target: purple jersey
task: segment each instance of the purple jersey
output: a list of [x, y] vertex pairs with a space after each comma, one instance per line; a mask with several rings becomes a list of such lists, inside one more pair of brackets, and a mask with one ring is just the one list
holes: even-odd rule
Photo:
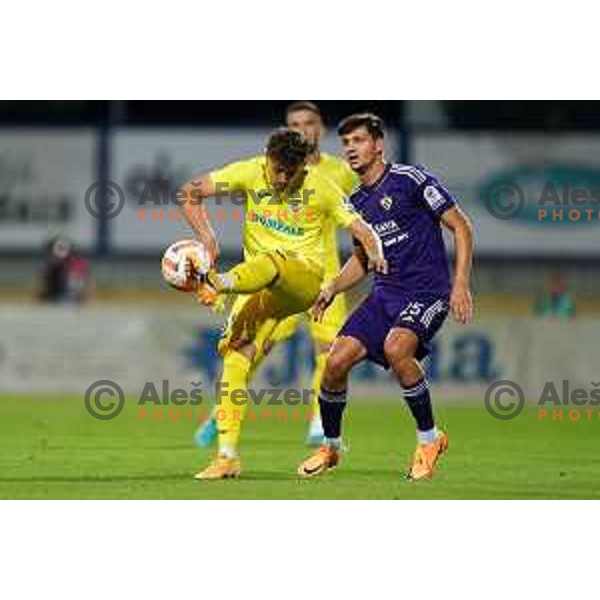
[[440, 217], [447, 210], [456, 205], [456, 201], [438, 180], [420, 166], [388, 164], [382, 177], [372, 186], [359, 185], [350, 197], [350, 202], [379, 235], [388, 265], [388, 274], [375, 274], [374, 292], [424, 292], [447, 296], [450, 292], [451, 285], [446, 251], [440, 224]]

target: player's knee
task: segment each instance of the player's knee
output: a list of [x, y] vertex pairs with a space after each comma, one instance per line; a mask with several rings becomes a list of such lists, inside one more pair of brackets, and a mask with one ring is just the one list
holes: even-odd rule
[[411, 362], [414, 356], [415, 348], [414, 335], [408, 332], [400, 332], [389, 335], [384, 342], [384, 354], [389, 363], [400, 365], [405, 362]]
[[324, 374], [322, 378], [322, 383], [324, 387], [328, 387], [336, 389], [339, 384], [345, 380], [351, 367], [351, 363], [344, 354], [335, 352], [328, 355]]

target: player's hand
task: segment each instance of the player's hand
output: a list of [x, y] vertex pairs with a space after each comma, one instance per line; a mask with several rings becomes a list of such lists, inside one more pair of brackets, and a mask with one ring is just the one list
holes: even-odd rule
[[378, 273], [383, 274], [388, 274], [388, 264], [386, 259], [382, 256], [369, 261], [369, 270], [373, 270]]
[[462, 324], [468, 324], [472, 322], [473, 314], [473, 300], [469, 289], [467, 285], [459, 283], [454, 285], [450, 299], [450, 308], [455, 319]]
[[335, 294], [330, 287], [325, 287], [319, 294], [311, 310], [311, 314], [314, 321], [321, 322], [325, 311], [331, 304], [335, 298]]

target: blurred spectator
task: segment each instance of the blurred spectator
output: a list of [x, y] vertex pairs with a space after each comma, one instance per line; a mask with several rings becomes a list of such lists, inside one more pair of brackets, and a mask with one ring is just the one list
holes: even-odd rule
[[562, 319], [573, 319], [575, 316], [575, 300], [568, 290], [565, 278], [562, 274], [554, 273], [548, 280], [546, 287], [546, 291], [539, 295], [536, 301], [535, 310], [536, 316], [545, 317], [554, 317]]
[[36, 298], [43, 302], [66, 302], [81, 303], [89, 300], [94, 288], [94, 283], [88, 263], [85, 259], [76, 255], [70, 242], [64, 238], [57, 237], [50, 240], [47, 244], [44, 262], [36, 284]]

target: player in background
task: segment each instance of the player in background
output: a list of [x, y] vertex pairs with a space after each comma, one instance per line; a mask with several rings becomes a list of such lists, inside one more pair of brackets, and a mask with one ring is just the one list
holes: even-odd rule
[[263, 356], [265, 346], [279, 323], [289, 316], [307, 311], [316, 300], [323, 283], [324, 273], [323, 263], [324, 255], [323, 230], [329, 219], [346, 228], [364, 245], [365, 251], [378, 271], [386, 268], [378, 235], [342, 200], [343, 194], [335, 184], [306, 167], [311, 147], [301, 133], [282, 128], [273, 133], [268, 140], [265, 155], [225, 166], [188, 183], [183, 189], [189, 201], [183, 205], [184, 213], [195, 233], [206, 248], [214, 265], [219, 255], [218, 242], [206, 213], [203, 200], [227, 189], [245, 192], [245, 215], [243, 229], [244, 260], [226, 273], [220, 274], [213, 268], [199, 279], [196, 291], [201, 302], [213, 306], [222, 294], [236, 295], [219, 348], [223, 361], [219, 409], [224, 417], [218, 421], [218, 455], [207, 468], [196, 474], [197, 479], [220, 479], [237, 477], [241, 471], [238, 447], [243, 417], [248, 407], [247, 394], [248, 382], [255, 365]]
[[[448, 448], [448, 437], [435, 426], [428, 384], [420, 361], [430, 352], [430, 342], [443, 323], [450, 309], [458, 322], [469, 323], [472, 318], [472, 300], [470, 292], [470, 275], [472, 259], [472, 231], [470, 222], [451, 195], [439, 181], [421, 167], [387, 163], [384, 156], [384, 129], [382, 120], [371, 113], [347, 117], [338, 128], [346, 160], [360, 176], [361, 184], [349, 199], [354, 207], [380, 236], [388, 266], [387, 272], [375, 274], [372, 292], [349, 318], [340, 332], [328, 357], [319, 395], [326, 443], [298, 467], [298, 474], [307, 477], [314, 476], [336, 466], [339, 460], [343, 414], [346, 404], [349, 373], [356, 364], [367, 359], [393, 371], [402, 389], [405, 400], [416, 422], [417, 446], [408, 476], [414, 481], [432, 477], [439, 456]], [[348, 290], [366, 277], [369, 267], [362, 250], [359, 246], [338, 275], [320, 295], [314, 309], [315, 317], [319, 318], [338, 293]], [[453, 233], [456, 254], [453, 283], [450, 277], [441, 224]]]
[[[338, 294], [321, 321], [317, 322], [307, 313], [292, 316], [280, 323], [270, 339], [269, 345], [263, 349], [266, 355], [275, 343], [282, 342], [293, 336], [298, 330], [302, 322], [306, 322], [313, 342], [315, 364], [310, 387], [316, 391], [311, 408], [313, 415], [306, 438], [306, 444], [318, 446], [323, 443], [323, 432], [317, 395], [328, 352], [346, 317], [346, 303], [344, 294]], [[299, 101], [291, 104], [286, 108], [285, 120], [288, 128], [303, 134], [309, 143], [310, 152], [306, 168], [333, 181], [347, 197], [358, 183], [358, 177], [345, 161], [337, 157], [321, 151], [320, 143], [324, 133], [324, 124], [321, 112], [318, 106], [311, 102]], [[324, 225], [323, 229], [325, 281], [332, 279], [340, 270], [337, 234], [337, 224], [330, 218]], [[218, 431], [214, 408], [212, 416], [201, 425], [196, 432], [194, 438], [198, 446], [206, 447], [212, 444], [216, 439]]]

